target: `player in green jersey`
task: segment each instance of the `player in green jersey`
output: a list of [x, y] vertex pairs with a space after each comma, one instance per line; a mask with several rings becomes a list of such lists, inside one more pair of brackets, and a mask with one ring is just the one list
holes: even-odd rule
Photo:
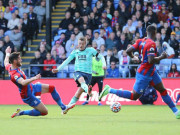
[[[78, 41], [78, 49], [74, 50], [69, 56], [57, 69], [53, 69], [52, 72], [55, 73], [59, 72], [61, 70], [69, 63], [75, 58], [75, 69], [74, 78], [78, 86], [78, 89], [74, 96], [71, 100], [69, 104], [73, 104], [77, 102], [79, 98], [83, 91], [84, 92], [88, 93], [89, 96], [91, 93], [90, 89], [88, 89], [88, 85], [90, 84], [92, 76], [92, 60], [93, 56], [95, 56], [101, 59], [102, 58], [100, 54], [99, 56], [98, 53], [94, 48], [90, 47], [86, 48], [86, 44], [87, 42], [85, 37], [80, 37]], [[66, 114], [68, 110], [63, 113]]]

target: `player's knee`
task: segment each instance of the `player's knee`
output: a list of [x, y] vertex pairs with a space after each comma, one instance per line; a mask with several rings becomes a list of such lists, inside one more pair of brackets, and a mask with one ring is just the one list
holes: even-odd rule
[[166, 96], [168, 94], [167, 91], [168, 90], [163, 90], [161, 91], [160, 92], [161, 96]]
[[135, 93], [137, 92], [133, 92], [132, 94], [131, 92], [131, 100], [135, 100], [140, 99], [138, 98], [142, 95]]
[[49, 93], [52, 93], [54, 91], [55, 87], [53, 85], [49, 85]]
[[41, 112], [41, 115], [44, 116], [48, 114], [48, 110], [43, 110], [45, 111]]

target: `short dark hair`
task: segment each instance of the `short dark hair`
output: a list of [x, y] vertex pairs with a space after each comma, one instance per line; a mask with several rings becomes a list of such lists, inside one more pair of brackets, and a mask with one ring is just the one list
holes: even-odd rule
[[156, 32], [156, 27], [153, 25], [149, 25], [147, 28], [147, 33], [150, 37], [155, 36]]
[[11, 53], [11, 54], [9, 58], [9, 62], [12, 64], [14, 60], [17, 60], [20, 55], [20, 52], [15, 52]]

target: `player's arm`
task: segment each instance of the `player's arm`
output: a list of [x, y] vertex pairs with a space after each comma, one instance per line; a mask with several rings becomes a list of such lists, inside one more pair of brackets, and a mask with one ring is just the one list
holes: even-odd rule
[[168, 57], [166, 52], [164, 52], [158, 57], [156, 57], [153, 55], [148, 56], [148, 62], [151, 64], [155, 64], [161, 62], [159, 61]]
[[5, 66], [9, 64], [9, 59], [11, 51], [11, 49], [9, 45], [6, 49], [6, 54], [4, 62], [4, 66], [7, 67]]
[[40, 79], [41, 77], [41, 75], [39, 74], [29, 79], [23, 79], [22, 77], [18, 78], [17, 79], [16, 81], [20, 84], [24, 86], [25, 86], [36, 80]]
[[61, 70], [73, 60], [75, 56], [74, 53], [71, 53], [69, 57], [59, 66], [58, 67], [57, 69], [52, 69], [52, 72], [55, 73], [59, 72]]
[[139, 59], [136, 55], [135, 57], [133, 53], [135, 48], [132, 46], [130, 47], [126, 50], [127, 55], [133, 59], [133, 60], [138, 61]]

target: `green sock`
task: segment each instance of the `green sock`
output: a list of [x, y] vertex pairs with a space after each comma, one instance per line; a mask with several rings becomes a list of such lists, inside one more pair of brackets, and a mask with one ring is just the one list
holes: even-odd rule
[[88, 87], [86, 83], [81, 83], [81, 87], [87, 94], [88, 92]]
[[79, 98], [78, 98], [74, 96], [71, 100], [69, 104], [73, 104], [77, 102]]

